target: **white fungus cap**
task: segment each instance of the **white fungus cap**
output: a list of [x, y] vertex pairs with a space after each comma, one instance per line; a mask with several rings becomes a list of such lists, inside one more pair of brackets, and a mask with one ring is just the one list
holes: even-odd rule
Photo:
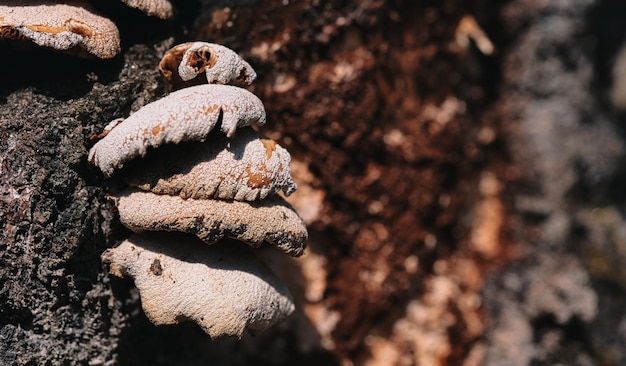
[[288, 290], [262, 262], [255, 258], [250, 249], [239, 243], [221, 243], [210, 247], [191, 236], [174, 233], [143, 233], [133, 235], [116, 247], [105, 251], [102, 256], [103, 262], [109, 264], [111, 273], [117, 276], [131, 276], [140, 292], [142, 307], [148, 318], [156, 325], [175, 324], [188, 320], [196, 322], [210, 337], [231, 336], [241, 337], [245, 329], [260, 332], [285, 319], [295, 308]]
[[280, 196], [275, 195], [259, 201], [249, 202], [206, 199], [184, 199], [178, 196], [160, 195], [131, 188], [114, 197], [116, 202], [121, 223], [133, 231], [176, 231], [194, 234], [208, 244], [216, 243], [224, 237], [228, 237], [239, 240], [252, 246], [258, 247], [264, 242], [274, 245], [293, 256], [300, 256], [305, 248], [308, 235], [305, 224], [295, 210]]
[[249, 63], [244, 60], [235, 52], [229, 48], [218, 44], [203, 42], [188, 42], [176, 46], [166, 52], [159, 65], [161, 71], [169, 83], [176, 89], [188, 85], [188, 82], [199, 77], [204, 73], [203, 80], [198, 80], [197, 84], [201, 83], [218, 84], [235, 84], [243, 86], [250, 85], [257, 77], [256, 73]]
[[5, 38], [11, 39], [22, 38], [29, 39], [38, 45], [65, 51], [77, 47], [100, 58], [112, 58], [120, 52], [120, 46], [119, 31], [113, 22], [82, 7], [44, 1], [18, 0], [0, 3], [0, 39]]
[[242, 127], [231, 140], [218, 131], [211, 133], [206, 142], [187, 142], [176, 145], [166, 145], [148, 153], [146, 157], [129, 162], [123, 172], [125, 181], [130, 185], [159, 194], [178, 195], [184, 198], [253, 201], [266, 198], [269, 194], [275, 194], [281, 190], [288, 196], [298, 188], [291, 177], [289, 153], [274, 141], [266, 137], [260, 136], [252, 127]]
[[229, 137], [233, 136], [237, 128], [254, 124], [263, 125], [266, 120], [266, 112], [260, 99], [250, 92], [239, 87], [224, 85], [199, 85], [176, 91], [154, 102], [147, 104], [123, 121], [115, 120], [105, 129], [106, 135], [92, 147], [89, 153], [89, 161], [99, 167], [105, 176], [109, 176], [117, 169], [122, 167], [125, 161], [145, 155], [149, 147], [155, 148], [167, 143], [178, 143], [184, 141], [204, 141], [216, 125], [220, 124], [220, 129]]

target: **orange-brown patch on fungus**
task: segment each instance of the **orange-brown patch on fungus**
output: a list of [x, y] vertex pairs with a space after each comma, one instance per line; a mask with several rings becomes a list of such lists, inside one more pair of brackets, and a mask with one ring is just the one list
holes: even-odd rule
[[177, 70], [178, 66], [182, 60], [183, 55], [186, 49], [183, 45], [177, 45], [165, 53], [159, 64], [159, 68], [161, 72], [167, 80], [171, 77], [173, 73], [177, 74]]
[[24, 26], [27, 28], [33, 31], [51, 34], [57, 34], [64, 31], [68, 30], [64, 27], [54, 27], [45, 25], [41, 25], [33, 24], [35, 25], [30, 25]]
[[216, 104], [215, 104], [204, 107], [204, 111], [205, 115], [213, 115], [215, 112], [216, 111], [224, 107]]
[[187, 81], [183, 81], [178, 72], [178, 67], [182, 61], [183, 56], [188, 47], [187, 42], [176, 46], [166, 52], [159, 64], [159, 68], [162, 74], [168, 82], [170, 89], [178, 89], [195, 85], [205, 84], [207, 80], [203, 80], [202, 75], [199, 75], [194, 79]]
[[38, 32], [50, 34], [57, 34], [63, 32], [68, 32], [75, 33], [82, 36], [91, 38], [93, 35], [93, 30], [90, 26], [85, 23], [75, 19], [68, 19], [63, 26], [51, 26], [43, 24], [36, 24], [24, 26], [27, 28], [35, 32]]
[[266, 155], [268, 159], [271, 158], [272, 155], [276, 149], [277, 144], [275, 141], [265, 137], [261, 137], [260, 140], [264, 147], [266, 151]]
[[65, 25], [67, 30], [74, 33], [87, 37], [92, 38], [94, 34], [93, 28], [84, 22], [76, 19], [69, 19]]
[[217, 62], [217, 56], [213, 53], [207, 48], [201, 48], [191, 53], [189, 63], [193, 65], [198, 71], [198, 73], [204, 72], [207, 67], [212, 68]]
[[163, 129], [161, 126], [157, 125], [152, 128], [152, 135], [155, 136], [160, 133]]
[[267, 171], [266, 165], [263, 163], [259, 169], [260, 172], [256, 174], [252, 172], [250, 167], [246, 167], [245, 172], [248, 178], [246, 184], [251, 188], [259, 188], [271, 185], [272, 181], [268, 175], [266, 171]]

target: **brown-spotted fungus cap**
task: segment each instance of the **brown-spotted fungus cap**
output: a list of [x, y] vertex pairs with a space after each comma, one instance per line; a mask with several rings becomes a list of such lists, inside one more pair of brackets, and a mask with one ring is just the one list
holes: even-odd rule
[[76, 47], [103, 59], [115, 57], [120, 50], [120, 42], [118, 29], [113, 22], [82, 7], [45, 1], [19, 0], [0, 3], [0, 39], [28, 39], [38, 45], [66, 51]]
[[234, 84], [242, 86], [250, 85], [256, 78], [256, 73], [250, 65], [231, 49], [218, 44], [203, 42], [188, 42], [176, 46], [166, 52], [159, 65], [161, 71], [172, 89], [207, 83], [212, 84]]
[[116, 247], [105, 251], [101, 259], [110, 265], [110, 272], [118, 277], [131, 276], [140, 293], [142, 308], [149, 319], [155, 324], [176, 324], [186, 320], [195, 321], [210, 337], [231, 336], [241, 337], [245, 329], [255, 332], [260, 332], [289, 316], [295, 308], [288, 290], [262, 262], [255, 258], [250, 249], [236, 242], [208, 247], [196, 238], [178, 233], [142, 233], [133, 235]]
[[261, 136], [251, 127], [242, 127], [231, 140], [219, 131], [212, 132], [206, 139], [211, 143], [192, 142], [176, 145], [165, 145], [151, 152], [144, 158], [130, 161], [123, 171], [124, 180], [130, 185], [158, 194], [179, 195], [183, 198], [208, 199], [232, 199], [242, 201], [253, 201], [263, 199], [282, 190], [288, 196], [297, 189], [291, 175], [289, 153], [274, 141], [266, 137]]
[[96, 143], [89, 152], [89, 161], [99, 167], [105, 176], [109, 176], [126, 161], [146, 154], [148, 147], [156, 148], [163, 144], [187, 141], [204, 141], [215, 126], [219, 123], [221, 129], [229, 137], [233, 136], [237, 128], [255, 123], [262, 126], [266, 120], [266, 112], [260, 99], [245, 89], [228, 85], [198, 85], [176, 91], [159, 100], [146, 105], [122, 121], [113, 121], [114, 126], [105, 128], [106, 136]]
[[216, 243], [224, 237], [229, 237], [246, 243], [257, 248], [264, 242], [273, 244], [292, 256], [299, 256], [303, 253], [308, 236], [305, 224], [293, 208], [281, 196], [275, 195], [259, 201], [245, 202], [230, 200], [202, 199], [184, 199], [178, 196], [161, 195], [134, 189], [127, 189], [115, 197], [121, 223], [135, 232], [146, 231], [176, 231], [194, 234], [208, 244]]

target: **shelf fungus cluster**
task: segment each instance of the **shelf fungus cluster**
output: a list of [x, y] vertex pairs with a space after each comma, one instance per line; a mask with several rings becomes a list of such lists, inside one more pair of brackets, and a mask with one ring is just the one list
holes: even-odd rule
[[[96, 13], [85, 1], [66, 3], [50, 0], [13, 0], [0, 4], [0, 39], [27, 39], [40, 46], [48, 47], [62, 51], [67, 51], [80, 55], [92, 55], [105, 59], [112, 58], [120, 52], [120, 36], [117, 26], [109, 19]], [[148, 15], [166, 19], [172, 18], [175, 13], [169, 0], [121, 0], [128, 6], [139, 9]]]
[[[117, 177], [126, 187], [113, 194], [121, 223], [135, 232], [130, 238], [102, 254], [103, 261], [109, 264], [111, 273], [118, 276], [132, 276], [139, 290], [144, 311], [154, 324], [172, 324], [187, 320], [195, 320], [212, 338], [224, 335], [241, 336], [244, 330], [261, 331], [288, 316], [295, 309], [288, 290], [254, 255], [253, 248], [268, 243], [293, 256], [302, 255], [307, 241], [307, 230], [301, 218], [279, 194], [290, 195], [297, 187], [291, 177], [289, 153], [274, 141], [259, 134], [250, 125], [265, 123], [266, 115], [262, 102], [246, 89], [226, 83], [250, 84], [256, 76], [254, 70], [233, 51], [218, 45], [197, 42], [179, 45], [166, 54], [161, 65], [168, 65], [170, 73], [163, 72], [169, 81], [175, 72], [181, 80], [190, 80], [201, 74], [205, 76], [205, 84], [185, 87], [145, 106], [125, 119], [110, 123], [89, 152], [89, 161], [100, 169], [106, 177]], [[184, 56], [186, 48], [193, 54]]]

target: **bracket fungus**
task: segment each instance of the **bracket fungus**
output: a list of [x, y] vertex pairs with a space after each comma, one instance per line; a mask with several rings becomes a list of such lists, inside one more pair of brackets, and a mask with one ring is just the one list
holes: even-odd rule
[[145, 230], [160, 231], [179, 231], [193, 234], [209, 244], [215, 243], [225, 236], [233, 238], [254, 246], [259, 246], [264, 242], [276, 245], [290, 255], [298, 256], [302, 254], [307, 240], [307, 233], [303, 221], [288, 203], [278, 196], [274, 196], [254, 202], [246, 202], [230, 200], [214, 200], [184, 199], [178, 196], [162, 195], [136, 190], [125, 190], [115, 198], [121, 223], [132, 230], [140, 232]]
[[245, 246], [229, 245], [208, 247], [192, 237], [178, 234], [143, 233], [133, 235], [116, 247], [105, 251], [102, 256], [103, 262], [110, 264], [110, 272], [119, 277], [131, 275], [141, 295], [142, 307], [148, 318], [155, 324], [176, 324], [182, 319], [189, 319], [199, 324], [204, 331], [212, 337], [227, 335], [241, 337], [245, 329], [259, 332], [286, 318], [295, 308], [288, 290], [265, 265], [261, 262]]
[[[259, 134], [249, 125], [265, 123], [266, 116], [262, 101], [241, 87], [218, 84], [222, 82], [242, 82], [242, 70], [253, 79], [256, 75], [250, 66], [232, 51], [222, 46], [209, 44], [211, 54], [201, 54], [209, 63], [208, 67], [215, 76], [207, 76], [210, 84], [189, 86], [145, 106], [127, 118], [112, 121], [89, 152], [89, 160], [108, 177], [114, 174], [131, 187], [112, 195], [121, 223], [138, 234], [103, 254], [103, 261], [110, 264], [110, 273], [120, 276], [130, 275], [139, 289], [145, 313], [156, 324], [171, 324], [186, 320], [194, 320], [212, 337], [227, 335], [241, 336], [244, 328], [259, 331], [286, 317], [295, 309], [287, 290], [266, 269], [260, 270], [255, 261], [240, 253], [242, 248], [247, 252], [266, 243], [276, 246], [289, 255], [298, 256], [303, 253], [308, 236], [304, 222], [294, 209], [278, 194], [282, 190], [287, 196], [297, 189], [291, 175], [289, 153], [274, 141]], [[192, 250], [186, 246], [188, 241], [204, 243]], [[196, 42], [198, 50], [205, 50], [206, 43]], [[188, 62], [186, 57], [180, 57], [179, 63]], [[154, 268], [161, 274], [150, 273]], [[186, 45], [174, 49], [191, 48]]]
[[114, 57], [120, 50], [120, 44], [119, 31], [113, 22], [82, 7], [71, 5], [28, 0], [17, 0], [0, 5], [0, 39], [28, 39], [38, 45], [66, 51], [77, 47], [82, 50], [101, 58], [105, 59]]
[[228, 137], [232, 137], [238, 127], [254, 124], [263, 125], [266, 119], [266, 112], [260, 99], [245, 89], [228, 85], [199, 85], [176, 91], [159, 100], [146, 105], [123, 121], [115, 120], [106, 128], [106, 136], [93, 146], [89, 154], [89, 161], [98, 166], [105, 175], [109, 176], [126, 161], [136, 157], [146, 155], [148, 147], [157, 147], [163, 144], [187, 141], [204, 141], [214, 127], [219, 124], [221, 129]]
[[[159, 65], [160, 70], [172, 88], [177, 89], [183, 87], [205, 83], [214, 84], [227, 84], [232, 83], [243, 86], [250, 85], [256, 78], [256, 73], [250, 65], [231, 49], [218, 44], [203, 42], [188, 42], [176, 46], [166, 52]], [[203, 79], [202, 73], [206, 74]]]
[[252, 201], [263, 199], [282, 190], [288, 196], [297, 189], [292, 178], [289, 165], [290, 156], [287, 151], [271, 139], [260, 136], [250, 127], [243, 127], [231, 140], [218, 132], [207, 138], [211, 143], [196, 143], [192, 142], [178, 146], [164, 146], [156, 150], [145, 158], [132, 161], [124, 172], [124, 178], [129, 185], [158, 194], [179, 195], [184, 198], [206, 199], [210, 198]]

